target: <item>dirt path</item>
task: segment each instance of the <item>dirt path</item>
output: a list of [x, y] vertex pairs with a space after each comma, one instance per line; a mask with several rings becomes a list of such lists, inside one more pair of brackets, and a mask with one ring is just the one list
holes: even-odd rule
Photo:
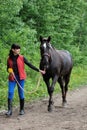
[[47, 111], [48, 99], [44, 99], [40, 101], [32, 103], [33, 104], [27, 104], [25, 107], [25, 112], [26, 112], [24, 116], [19, 116], [18, 113], [18, 108], [14, 111], [12, 117], [8, 118], [5, 117], [4, 113], [0, 113], [0, 130], [87, 130], [87, 86], [84, 87], [79, 89], [74, 91], [75, 92], [68, 92], [67, 98], [68, 102], [68, 104], [67, 108], [62, 108], [61, 105], [61, 96], [60, 94], [55, 96], [54, 99], [54, 107], [53, 112], [50, 113]]

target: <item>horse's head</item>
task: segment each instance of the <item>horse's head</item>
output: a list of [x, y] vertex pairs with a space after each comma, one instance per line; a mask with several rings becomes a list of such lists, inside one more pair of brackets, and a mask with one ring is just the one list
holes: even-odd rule
[[41, 57], [44, 53], [48, 53], [49, 55], [49, 50], [51, 47], [50, 40], [51, 40], [50, 36], [47, 38], [43, 38], [41, 35], [40, 37], [40, 43], [41, 41], [40, 47]]
[[50, 42], [50, 38], [51, 40], [50, 36], [47, 38], [42, 38], [42, 36], [40, 36], [40, 42], [41, 42], [40, 46], [41, 58], [42, 58], [41, 61], [43, 65], [43, 69], [45, 69], [46, 70], [49, 66], [51, 60], [50, 51], [51, 47], [52, 49]]

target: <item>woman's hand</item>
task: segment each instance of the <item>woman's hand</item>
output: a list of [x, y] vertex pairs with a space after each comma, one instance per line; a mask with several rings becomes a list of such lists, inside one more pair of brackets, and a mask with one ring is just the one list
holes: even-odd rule
[[40, 70], [38, 71], [42, 73], [40, 74], [45, 74], [47, 72], [44, 70]]
[[8, 71], [10, 75], [14, 75], [13, 69], [12, 68], [8, 68]]

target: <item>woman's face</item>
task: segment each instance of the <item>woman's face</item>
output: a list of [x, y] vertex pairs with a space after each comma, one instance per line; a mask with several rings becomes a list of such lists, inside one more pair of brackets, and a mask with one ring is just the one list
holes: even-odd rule
[[15, 55], [19, 55], [20, 53], [20, 49], [12, 49], [12, 50], [14, 54]]

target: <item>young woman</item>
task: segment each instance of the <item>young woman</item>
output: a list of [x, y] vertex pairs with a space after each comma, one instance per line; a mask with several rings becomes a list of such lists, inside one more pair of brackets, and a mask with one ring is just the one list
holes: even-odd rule
[[23, 88], [24, 90], [24, 85], [26, 77], [25, 68], [24, 69], [25, 64], [31, 68], [32, 69], [38, 72], [41, 72], [42, 74], [46, 73], [44, 71], [40, 70], [34, 66], [29, 62], [27, 60], [24, 56], [20, 55], [20, 46], [16, 44], [12, 44], [9, 54], [9, 56], [7, 60], [7, 71], [9, 72], [8, 83], [8, 112], [5, 114], [8, 116], [12, 115], [12, 102], [14, 94], [14, 90], [17, 83], [16, 84], [15, 76], [18, 82], [22, 88], [18, 87], [18, 91], [20, 103], [20, 110], [19, 114], [22, 115], [24, 114], [24, 93]]

